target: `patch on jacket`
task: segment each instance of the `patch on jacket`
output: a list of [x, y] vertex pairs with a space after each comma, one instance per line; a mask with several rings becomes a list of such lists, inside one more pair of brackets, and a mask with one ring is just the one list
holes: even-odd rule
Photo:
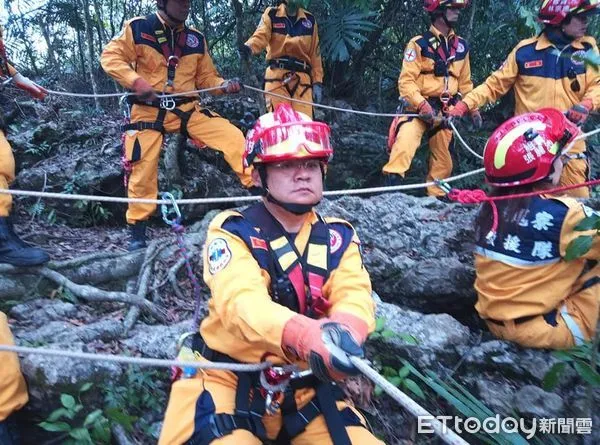
[[543, 60], [535, 60], [533, 61], [525, 62], [524, 66], [526, 69], [533, 68], [538, 68], [543, 66]]
[[209, 245], [207, 249], [207, 254], [209, 266], [209, 272], [214, 275], [216, 273], [224, 269], [228, 264], [232, 258], [232, 254], [226, 240], [222, 238], [215, 238]]
[[302, 24], [305, 28], [310, 29], [313, 27], [313, 26], [310, 20], [306, 19], [305, 18], [302, 22]]
[[408, 49], [407, 48], [404, 54], [404, 60], [408, 62], [411, 62], [415, 60], [416, 58], [416, 53], [415, 49], [411, 48]]
[[199, 40], [197, 36], [193, 34], [188, 34], [187, 37], [186, 41], [186, 45], [191, 48], [195, 48], [199, 46], [200, 43]]
[[250, 236], [250, 240], [251, 242], [252, 248], [259, 249], [268, 250], [268, 247], [266, 241], [262, 239]]
[[330, 251], [332, 254], [338, 251], [342, 245], [343, 241], [341, 234], [337, 231], [333, 229], [329, 229], [330, 239]]
[[286, 26], [285, 23], [274, 23], [273, 26], [273, 28], [280, 29], [285, 29]]
[[578, 65], [583, 65], [584, 63], [584, 57], [586, 53], [587, 52], [583, 50], [579, 50], [574, 52], [571, 56], [571, 60], [573, 64]]
[[461, 53], [465, 52], [465, 47], [463, 43], [461, 42], [459, 42], [457, 46], [457, 50], [456, 51], [457, 53]]
[[151, 42], [155, 42], [157, 41], [155, 37], [149, 34], [145, 33], [142, 32], [141, 35], [142, 38], [146, 40], [153, 41]]

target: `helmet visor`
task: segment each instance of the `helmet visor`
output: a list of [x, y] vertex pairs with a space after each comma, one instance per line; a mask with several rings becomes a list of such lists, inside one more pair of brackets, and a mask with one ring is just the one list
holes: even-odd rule
[[328, 125], [320, 122], [294, 122], [292, 123], [285, 123], [265, 129], [255, 136], [257, 142], [255, 145], [256, 157], [259, 162], [276, 162], [285, 160], [309, 158], [320, 158], [328, 161], [333, 152], [330, 141], [330, 130]]

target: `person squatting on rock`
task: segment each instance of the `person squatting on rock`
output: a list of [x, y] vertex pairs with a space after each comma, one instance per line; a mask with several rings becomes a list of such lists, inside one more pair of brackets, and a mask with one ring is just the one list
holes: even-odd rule
[[333, 153], [328, 126], [292, 109], [289, 104], [279, 104], [273, 112], [262, 116], [247, 137], [245, 166], [254, 165], [253, 181], [263, 192], [263, 201], [240, 212], [224, 210], [209, 225], [204, 256], [204, 279], [211, 292], [207, 315], [190, 345], [198, 358], [220, 362], [255, 363], [267, 360], [277, 364], [293, 363], [304, 369], [311, 368], [314, 374], [290, 380], [290, 385], [269, 404], [260, 383], [260, 374], [208, 370], [173, 383], [159, 444], [260, 444], [266, 439], [295, 444], [382, 444], [366, 429], [364, 417], [348, 402], [335, 382], [358, 373], [347, 356], [364, 356], [363, 344], [374, 327], [374, 307], [369, 276], [363, 264], [357, 236], [350, 224], [341, 219], [320, 217], [313, 209], [321, 201], [326, 165]]
[[[594, 236], [591, 249], [580, 258], [565, 261], [566, 248], [573, 239], [596, 232], [576, 231], [575, 227], [586, 217], [596, 213], [573, 198], [544, 194], [535, 197], [495, 201], [498, 209], [497, 230], [492, 230], [494, 219], [491, 204], [483, 203], [476, 219], [476, 242], [475, 255], [477, 303], [475, 307], [493, 334], [499, 338], [516, 342], [525, 347], [562, 349], [578, 345], [593, 338], [597, 324], [600, 307], [600, 237]], [[497, 196], [544, 190], [558, 185], [566, 162], [570, 162], [568, 155], [561, 152], [581, 131], [557, 109], [542, 109], [537, 112], [521, 114], [502, 124], [490, 137], [484, 150], [485, 181], [493, 187], [492, 195]]]
[[[240, 130], [214, 112], [200, 106], [197, 95], [176, 97], [166, 100], [157, 97], [157, 92], [174, 93], [223, 86], [213, 94], [239, 93], [241, 86], [237, 79], [224, 80], [218, 73], [209, 54], [206, 40], [200, 32], [184, 24], [190, 9], [190, 0], [157, 0], [157, 12], [144, 17], [137, 17], [127, 22], [122, 32], [105, 46], [101, 58], [101, 65], [106, 72], [123, 86], [135, 92], [135, 96], [128, 96], [132, 105], [131, 124], [126, 127], [125, 144], [125, 156], [132, 166], [128, 184], [128, 197], [156, 199], [158, 188], [158, 164], [164, 133], [179, 132], [194, 140], [199, 141], [223, 153], [225, 159], [246, 187], [251, 186], [250, 172], [243, 170], [244, 137]], [[155, 210], [156, 204], [130, 203], [126, 216], [131, 232], [130, 251], [146, 247], [146, 221]]]
[[[566, 112], [569, 119], [578, 125], [582, 125], [592, 110], [597, 110], [600, 106], [600, 72], [591, 65], [586, 65], [581, 56], [591, 49], [598, 55], [598, 49], [594, 38], [586, 35], [588, 23], [591, 15], [600, 12], [600, 4], [595, 0], [546, 0], [541, 5], [539, 12], [539, 19], [545, 26], [543, 32], [537, 36], [519, 42], [498, 70], [489, 76], [484, 83], [477, 87], [451, 110], [450, 116], [461, 116], [488, 103], [493, 103], [513, 88], [515, 95], [515, 115], [535, 111], [541, 108], [550, 107]], [[581, 139], [570, 153], [561, 178], [560, 185], [571, 185], [585, 182], [589, 171], [585, 147], [585, 142]], [[589, 197], [589, 190], [583, 187], [570, 190], [569, 195], [579, 197]]]
[[[311, 0], [282, 0], [278, 7], [270, 7], [266, 9], [255, 32], [239, 49], [242, 60], [248, 60], [251, 55], [258, 54], [266, 48], [267, 67], [265, 74], [265, 89], [284, 96], [309, 102], [321, 103], [323, 94], [323, 70], [319, 44], [318, 28], [314, 16], [306, 10]], [[302, 112], [312, 118], [313, 114], [313, 105], [289, 101], [266, 93], [265, 98], [268, 110], [272, 111], [278, 103], [289, 103], [296, 110]]]
[[[12, 195], [0, 193], [0, 263], [6, 263], [16, 266], [36, 266], [46, 263], [49, 259], [48, 253], [21, 240], [14, 230], [13, 221], [10, 215], [12, 204]], [[8, 61], [2, 37], [2, 31], [0, 27], [0, 80], [4, 81], [11, 78], [17, 87], [29, 93], [32, 97], [42, 100], [47, 94], [46, 90], [18, 72]], [[15, 178], [15, 162], [11, 147], [6, 138], [7, 129], [0, 114], [0, 189], [8, 189], [9, 185]]]
[[[399, 112], [419, 113], [419, 118], [409, 117], [396, 117], [392, 123], [388, 140], [389, 160], [382, 170], [390, 185], [397, 185], [408, 170], [424, 135], [427, 134], [430, 149], [429, 170], [426, 181], [446, 178], [451, 175], [453, 164], [450, 152], [450, 145], [452, 141], [452, 130], [440, 125], [441, 117], [446, 115], [449, 106], [453, 105], [462, 95], [472, 90], [472, 85], [468, 43], [456, 34], [454, 29], [461, 9], [468, 7], [468, 0], [424, 0], [424, 8], [429, 14], [432, 24], [428, 31], [411, 39], [405, 50], [398, 85], [401, 101], [407, 101], [408, 107]], [[428, 196], [445, 196], [444, 192], [435, 185], [427, 188]], [[476, 126], [481, 126], [481, 118], [478, 111], [474, 109], [472, 116]]]

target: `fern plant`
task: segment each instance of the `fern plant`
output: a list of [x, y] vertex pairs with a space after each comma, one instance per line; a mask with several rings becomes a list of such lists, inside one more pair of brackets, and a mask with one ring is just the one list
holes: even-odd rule
[[367, 41], [367, 34], [379, 26], [373, 21], [377, 14], [371, 11], [362, 11], [355, 7], [351, 6], [337, 10], [326, 20], [321, 25], [321, 51], [324, 57], [330, 62], [344, 62], [350, 59], [351, 52], [359, 50], [363, 43]]

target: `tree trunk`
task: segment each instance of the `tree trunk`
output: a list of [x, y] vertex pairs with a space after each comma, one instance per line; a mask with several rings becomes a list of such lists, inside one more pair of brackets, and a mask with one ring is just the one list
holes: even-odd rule
[[[92, 87], [93, 94], [97, 94], [97, 87], [96, 80], [94, 74], [94, 62], [95, 58], [94, 51], [94, 44], [93, 39], [91, 19], [89, 13], [89, 0], [82, 0], [84, 16], [84, 26], [88, 47], [87, 56], [90, 73], [90, 80]], [[94, 98], [96, 111], [102, 111], [102, 107], [98, 98]]]
[[471, 39], [474, 23], [474, 19], [476, 10], [476, 0], [472, 0], [471, 4], [470, 5], [470, 15], [468, 28], [465, 33], [465, 39], [470, 43]]
[[108, 38], [106, 34], [106, 31], [103, 25], [102, 10], [97, 0], [93, 0], [94, 7], [95, 13], [95, 23], [97, 31], [99, 38], [99, 43], [101, 47], [108, 42]]
[[55, 58], [54, 48], [50, 36], [50, 32], [48, 28], [48, 22], [44, 20], [45, 19], [40, 15], [38, 23], [47, 46], [47, 62], [50, 68], [53, 69], [57, 67], [56, 56]]
[[81, 36], [81, 30], [78, 28], [76, 31], [78, 50], [79, 61], [81, 66], [81, 73], [84, 78], [86, 75], [86, 70], [84, 56], [84, 49]]

